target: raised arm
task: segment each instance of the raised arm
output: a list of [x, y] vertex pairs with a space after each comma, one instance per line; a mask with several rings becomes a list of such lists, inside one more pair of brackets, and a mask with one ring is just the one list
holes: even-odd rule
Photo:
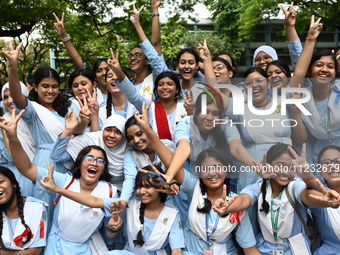
[[68, 54], [75, 65], [77, 69], [85, 69], [85, 67], [81, 58], [81, 57], [78, 52], [74, 47], [71, 41], [71, 37], [68, 35], [64, 26], [64, 13], [63, 11], [62, 16], [60, 20], [54, 12], [53, 15], [55, 17], [56, 21], [54, 24], [54, 28], [55, 28], [62, 41], [63, 42]]
[[30, 160], [28, 156], [24, 150], [17, 136], [17, 124], [24, 111], [22, 111], [15, 117], [15, 110], [12, 113], [12, 119], [9, 121], [4, 121], [0, 124], [0, 128], [5, 129], [6, 133], [9, 143], [10, 151], [16, 153], [12, 153], [12, 156], [14, 163], [19, 171], [19, 172], [32, 181], [36, 183], [37, 172], [37, 168]]
[[159, 16], [159, 8], [161, 1], [162, 0], [151, 0], [152, 16], [152, 33], [151, 42], [156, 51], [157, 51], [159, 56], [161, 56], [162, 55], [161, 40], [160, 23]]
[[9, 86], [11, 97], [13, 98], [13, 102], [19, 107], [17, 108], [23, 109], [27, 106], [27, 102], [25, 96], [22, 94], [21, 89], [19, 78], [18, 69], [18, 56], [23, 43], [22, 42], [14, 49], [11, 42], [9, 42], [9, 51], [2, 51], [7, 60], [7, 63], [9, 71], [8, 73], [9, 77]]
[[103, 199], [90, 195], [76, 192], [61, 188], [58, 186], [56, 184], [53, 177], [54, 169], [54, 165], [50, 166], [50, 164], [48, 164], [48, 175], [43, 177], [40, 181], [40, 184], [44, 187], [52, 191], [60, 194], [70, 199], [87, 206], [93, 208], [104, 208], [104, 204]]
[[314, 15], [312, 15], [310, 26], [306, 39], [302, 52], [296, 65], [296, 66], [293, 78], [290, 83], [289, 86], [293, 87], [297, 87], [299, 83], [300, 84], [304, 84], [303, 81], [308, 71], [308, 69], [313, 53], [316, 40], [321, 31], [323, 27], [322, 23], [320, 23], [321, 18], [320, 18], [316, 21], [314, 21]]

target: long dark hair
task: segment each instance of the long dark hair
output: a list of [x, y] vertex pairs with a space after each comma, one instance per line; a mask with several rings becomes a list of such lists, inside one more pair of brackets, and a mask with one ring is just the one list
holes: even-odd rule
[[[145, 183], [153, 187], [158, 189], [160, 187], [155, 186], [151, 183], [150, 182], [150, 178], [147, 174], [142, 172], [138, 172], [138, 173], [135, 180], [135, 187], [138, 188], [144, 187]], [[137, 236], [136, 240], [133, 240], [134, 245], [139, 247], [143, 246], [145, 242], [143, 238], [142, 232], [142, 228], [137, 234]], [[139, 210], [139, 219], [141, 224], [143, 225], [144, 223], [144, 218], [145, 204], [141, 203]], [[165, 203], [167, 197], [167, 193], [159, 193], [161, 203]], [[164, 172], [160, 165], [155, 165], [156, 168], [160, 173], [164, 174]], [[152, 171], [151, 167], [147, 165], [141, 169]]]
[[[60, 77], [58, 73], [53, 69], [49, 67], [40, 67], [34, 74], [34, 85], [38, 87], [41, 81], [45, 78], [51, 78], [56, 80], [59, 86], [60, 86]], [[68, 113], [68, 109], [71, 104], [71, 103], [68, 99], [64, 94], [59, 93], [55, 100], [53, 101], [52, 106], [54, 110], [56, 110], [59, 115], [63, 117]], [[34, 90], [36, 89], [32, 89], [29, 94], [29, 99], [38, 103], [41, 104], [39, 100], [38, 93]]]
[[[23, 209], [24, 205], [19, 184], [14, 175], [12, 171], [6, 167], [0, 166], [0, 174], [7, 177], [11, 182], [13, 186], [13, 193], [14, 191], [16, 196], [18, 207], [18, 211], [21, 222], [25, 227], [25, 228], [30, 230], [28, 232], [26, 241], [21, 242], [24, 246], [26, 244], [33, 238], [31, 230], [29, 227], [26, 223], [24, 217]], [[2, 212], [4, 212], [0, 209], [1, 216], [0, 219], [0, 243], [1, 249], [5, 250], [6, 251], [11, 251], [10, 249], [6, 248], [3, 242], [2, 236], [3, 232], [3, 221]]]
[[104, 173], [100, 176], [99, 180], [104, 180], [108, 182], [111, 180], [111, 174], [109, 173], [108, 166], [108, 160], [107, 155], [104, 149], [103, 150], [100, 146], [94, 145], [89, 145], [91, 146], [87, 146], [80, 151], [74, 163], [73, 177], [77, 179], [79, 179], [81, 175], [81, 169], [80, 171], [82, 160], [83, 162], [83, 157], [87, 155], [92, 149], [100, 151], [103, 153], [104, 159], [106, 163], [104, 165]]
[[337, 61], [334, 53], [332, 53], [332, 51], [328, 49], [324, 49], [319, 51], [314, 52], [314, 53], [312, 57], [311, 61], [309, 65], [308, 70], [310, 73], [312, 65], [318, 60], [325, 56], [330, 56], [334, 62], [335, 70], [335, 75], [337, 75], [338, 71], [338, 63]]
[[284, 74], [285, 74], [287, 78], [291, 78], [291, 75], [288, 63], [285, 61], [281, 59], [280, 59], [273, 61], [268, 64], [266, 68], [266, 73], [267, 71], [269, 67], [269, 66], [274, 65], [280, 68]]
[[[291, 157], [294, 158], [294, 157], [290, 150], [289, 149], [290, 145], [281, 143], [274, 145], [268, 150], [267, 155], [267, 163], [270, 164], [276, 159], [282, 155], [286, 153]], [[266, 200], [266, 195], [267, 191], [266, 188], [268, 180], [269, 179], [264, 179], [261, 185], [261, 193], [263, 197], [262, 208], [259, 210], [264, 213], [268, 215], [270, 207], [268, 202]]]
[[[223, 166], [227, 167], [228, 170], [233, 165], [231, 161], [225, 153], [221, 150], [217, 148], [212, 148], [207, 149], [203, 151], [197, 156], [196, 161], [196, 166], [201, 167], [202, 163], [206, 158], [211, 157], [212, 157], [221, 162]], [[206, 198], [204, 198], [204, 205], [201, 209], [197, 207], [197, 211], [201, 213], [208, 213], [211, 209], [212, 205], [210, 200]], [[207, 192], [207, 188], [202, 179], [203, 178], [199, 178], [201, 192], [204, 196]], [[228, 175], [226, 175], [224, 183], [225, 184], [227, 188], [226, 192], [229, 194], [231, 185], [230, 183], [230, 179]]]
[[69, 78], [68, 81], [68, 87], [72, 92], [73, 96], [74, 95], [72, 89], [72, 85], [75, 78], [79, 76], [83, 76], [89, 79], [92, 83], [96, 82], [95, 74], [94, 73], [91, 69], [86, 68], [84, 69], [78, 69], [73, 72], [72, 73]]
[[[225, 143], [226, 138], [222, 128], [224, 126], [222, 125], [216, 125], [211, 131], [211, 133], [213, 137], [217, 144], [216, 143], [216, 148], [222, 149]], [[205, 92], [204, 92], [198, 95], [195, 104], [195, 108], [194, 123], [197, 127], [197, 118], [198, 114], [202, 112], [202, 101], [203, 95], [206, 95], [206, 98], [207, 106], [211, 104], [215, 104], [214, 100], [212, 99], [210, 95]], [[223, 101], [221, 97], [222, 105], [217, 99], [215, 94], [214, 93], [210, 93], [214, 98], [216, 102], [216, 106], [218, 107], [220, 114], [219, 118], [222, 119], [222, 118], [224, 114]]]

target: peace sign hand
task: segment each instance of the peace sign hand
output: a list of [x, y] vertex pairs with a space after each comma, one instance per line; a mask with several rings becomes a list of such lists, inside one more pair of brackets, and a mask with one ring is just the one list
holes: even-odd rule
[[285, 9], [284, 5], [280, 5], [281, 8], [285, 16], [285, 25], [288, 26], [295, 26], [296, 19], [297, 13], [293, 10], [294, 2], [291, 2], [290, 6], [288, 10]]
[[79, 122], [78, 117], [74, 109], [70, 109], [72, 110], [67, 114], [66, 113], [64, 120], [65, 118], [65, 130], [69, 131], [70, 134], [72, 134], [74, 129], [78, 124]]
[[319, 179], [317, 179], [315, 180], [318, 185], [320, 190], [323, 194], [323, 196], [319, 196], [311, 194], [310, 193], [309, 197], [317, 201], [323, 202], [328, 204], [328, 206], [334, 208], [338, 208], [340, 205], [340, 194], [334, 190], [326, 190], [326, 189]]
[[8, 47], [9, 45], [9, 51], [2, 51], [7, 60], [7, 66], [10, 67], [14, 67], [18, 66], [18, 58], [20, 50], [23, 44], [23, 42], [21, 42], [14, 50], [12, 43], [13, 42], [9, 42]]
[[260, 165], [259, 162], [255, 161], [251, 162], [254, 164], [255, 168], [257, 174], [261, 176], [261, 178], [265, 179], [269, 179], [276, 176], [276, 174], [277, 173], [273, 172], [273, 167], [269, 164], [267, 162], [267, 155], [266, 152], [263, 156], [262, 162]]
[[317, 39], [318, 35], [319, 35], [323, 28], [323, 24], [319, 22], [321, 21], [321, 18], [319, 18], [316, 22], [314, 19], [314, 15], [312, 15], [310, 26], [307, 36], [309, 38]]
[[54, 169], [54, 164], [50, 165], [50, 162], [48, 162], [48, 175], [42, 177], [42, 179], [40, 181], [41, 186], [42, 186], [54, 192], [57, 192], [58, 187], [55, 182], [53, 177]]
[[110, 207], [112, 214], [117, 214], [121, 215], [127, 206], [127, 202], [124, 200], [119, 200], [115, 202], [112, 202]]
[[193, 98], [192, 92], [185, 90], [185, 98], [184, 107], [186, 111], [188, 116], [193, 114], [194, 105], [195, 105]]
[[208, 48], [206, 39], [204, 39], [204, 42], [202, 46], [202, 44], [198, 44], [197, 52], [200, 57], [203, 61], [203, 62], [207, 60], [210, 60], [211, 58], [211, 56], [209, 48]]
[[87, 88], [87, 95], [88, 95], [87, 99], [88, 107], [93, 117], [94, 116], [98, 116], [99, 110], [99, 105], [97, 100], [97, 96], [96, 89], [94, 89], [93, 94], [92, 96], [90, 92]]
[[25, 111], [26, 110], [22, 110], [16, 117], [16, 113], [14, 108], [12, 111], [12, 117], [10, 121], [3, 120], [0, 124], [0, 128], [4, 130], [8, 139], [14, 138], [17, 137], [17, 124], [21, 117]]
[[144, 131], [151, 128], [150, 125], [148, 118], [148, 110], [150, 106], [151, 102], [148, 102], [147, 106], [145, 102], [143, 102], [142, 107], [142, 114], [136, 115], [135, 114], [135, 118], [140, 126]]
[[[309, 165], [306, 159], [306, 146], [305, 142], [302, 146], [301, 156], [300, 156], [296, 153], [292, 147], [288, 147], [288, 148], [293, 156], [294, 158], [293, 160], [292, 158], [292, 163], [297, 173], [300, 177], [305, 178], [305, 176], [308, 172], [309, 174]], [[314, 177], [314, 176], [311, 172], [310, 174], [310, 178]]]
[[107, 63], [108, 63], [109, 68], [111, 68], [115, 73], [119, 71], [121, 71], [121, 67], [119, 61], [119, 51], [117, 48], [116, 52], [116, 56], [115, 56], [113, 51], [112, 48], [110, 48], [111, 58], [112, 59], [108, 59]]
[[131, 16], [130, 17], [130, 21], [135, 25], [140, 23], [140, 21], [139, 16], [140, 18], [140, 12], [143, 10], [144, 6], [145, 5], [141, 6], [141, 7], [138, 11], [133, 3], [133, 9], [134, 10], [130, 11]]
[[238, 195], [235, 195], [234, 197], [227, 201], [226, 186], [227, 185], [223, 185], [223, 190], [221, 198], [217, 199], [212, 207], [212, 208], [218, 215], [222, 216], [228, 214], [228, 209], [233, 202], [237, 199]]
[[56, 22], [53, 23], [55, 29], [60, 37], [63, 38], [67, 37], [67, 33], [64, 26], [64, 12], [63, 12], [60, 20], [57, 15], [54, 12], [53, 14], [54, 18], [55, 16]]

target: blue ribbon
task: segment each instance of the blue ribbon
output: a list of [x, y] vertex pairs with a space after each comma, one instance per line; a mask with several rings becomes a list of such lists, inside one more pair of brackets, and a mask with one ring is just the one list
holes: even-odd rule
[[332, 90], [336, 93], [336, 96], [334, 102], [336, 105], [339, 103], [340, 97], [340, 90], [337, 86], [333, 86]]

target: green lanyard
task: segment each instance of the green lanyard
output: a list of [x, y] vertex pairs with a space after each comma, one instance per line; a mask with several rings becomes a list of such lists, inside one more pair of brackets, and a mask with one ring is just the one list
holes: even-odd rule
[[[279, 208], [274, 212], [273, 208], [274, 202], [273, 193], [272, 195], [271, 206], [270, 210], [271, 216], [271, 220], [272, 228], [274, 239], [277, 244], [278, 241], [278, 220], [280, 213], [280, 208]], [[281, 191], [278, 198], [279, 199], [281, 200], [282, 195], [282, 191]]]

